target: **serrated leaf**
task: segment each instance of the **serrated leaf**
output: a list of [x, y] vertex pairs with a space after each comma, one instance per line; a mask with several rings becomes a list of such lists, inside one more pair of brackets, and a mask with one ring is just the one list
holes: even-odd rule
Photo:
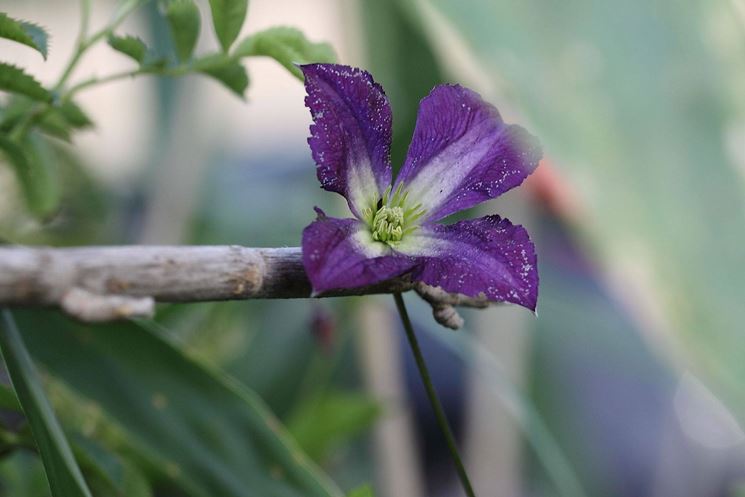
[[55, 137], [65, 141], [70, 142], [71, 138], [71, 128], [66, 120], [58, 113], [52, 110], [44, 113], [43, 117], [36, 124], [38, 129], [47, 135]]
[[9, 311], [5, 310], [2, 314], [2, 323], [0, 323], [0, 345], [12, 382], [20, 403], [28, 420], [45, 469], [51, 491], [52, 497], [92, 497], [71, 450], [70, 446], [41, 385], [41, 381], [17, 327]]
[[172, 0], [166, 5], [165, 14], [169, 24], [171, 35], [178, 60], [183, 62], [190, 59], [197, 42], [199, 36], [201, 23], [199, 10], [195, 3], [191, 0]]
[[93, 126], [93, 122], [83, 110], [75, 103], [72, 101], [68, 100], [58, 107], [55, 107], [55, 111], [59, 113], [71, 127], [79, 129], [86, 128]]
[[53, 156], [51, 151], [38, 136], [30, 135], [22, 146], [0, 135], [0, 148], [15, 172], [29, 210], [35, 215], [42, 218], [55, 211], [59, 203], [59, 191], [53, 168]]
[[[60, 104], [48, 107], [38, 118], [35, 123], [36, 127], [48, 134], [69, 141], [71, 131], [92, 127], [93, 123], [86, 113], [73, 101], [67, 100]], [[24, 96], [15, 96], [4, 110], [0, 120], [0, 132], [9, 133], [32, 109], [34, 101]]]
[[7, 16], [7, 14], [0, 12], [0, 37], [21, 43], [38, 51], [46, 60], [48, 52], [48, 36], [44, 29], [39, 26], [29, 22], [17, 20]]
[[194, 70], [210, 76], [220, 82], [242, 98], [249, 82], [247, 73], [240, 61], [223, 54], [218, 54], [200, 59], [194, 66]]
[[33, 77], [24, 72], [21, 68], [4, 62], [0, 62], [0, 91], [6, 91], [12, 93], [25, 95], [35, 100], [49, 102], [52, 98], [51, 93], [47, 90]]
[[10, 99], [8, 101], [6, 107], [2, 109], [2, 119], [0, 119], [0, 131], [9, 133], [18, 122], [35, 105], [35, 101], [22, 95], [15, 95]]
[[230, 47], [239, 34], [245, 20], [248, 6], [248, 0], [210, 0], [211, 11], [214, 29], [221, 46], [225, 52], [229, 51]]
[[253, 56], [269, 56], [281, 64], [296, 77], [301, 80], [303, 79], [302, 73], [294, 64], [299, 63], [324, 62], [336, 62], [336, 55], [332, 47], [327, 43], [310, 42], [300, 30], [290, 27], [275, 27], [252, 35], [245, 39], [236, 46], [233, 55], [238, 57]]
[[48, 55], [48, 35], [44, 28], [34, 23], [23, 21], [22, 25], [26, 32], [33, 40], [36, 48], [42, 55], [45, 61]]
[[148, 47], [140, 38], [131, 35], [119, 36], [111, 34], [108, 38], [108, 44], [115, 50], [131, 58], [142, 65], [148, 52]]

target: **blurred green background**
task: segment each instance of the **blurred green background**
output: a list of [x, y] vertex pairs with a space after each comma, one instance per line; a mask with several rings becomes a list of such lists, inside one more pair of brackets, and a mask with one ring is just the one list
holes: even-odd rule
[[[561, 496], [696, 497], [745, 495], [745, 325], [745, 2], [739, 0], [698, 2], [581, 0], [252, 0], [239, 39], [278, 24], [298, 27], [310, 40], [330, 42], [339, 62], [367, 68], [387, 91], [394, 113], [394, 168], [403, 162], [420, 101], [436, 83], [457, 82], [475, 89], [499, 108], [507, 121], [523, 124], [543, 142], [546, 159], [523, 187], [474, 210], [476, 215], [496, 212], [528, 227], [538, 247], [541, 282], [538, 315], [507, 306], [465, 313], [467, 329], [454, 333], [437, 327], [426, 306], [407, 296], [435, 379], [479, 496]], [[257, 496], [340, 495], [368, 482], [377, 497], [458, 496], [460, 491], [404, 342], [390, 298], [370, 297], [314, 301], [265, 301], [161, 306], [155, 321], [84, 327], [50, 311], [26, 310], [13, 313], [93, 495], [160, 496]], [[81, 91], [77, 102], [96, 125], [65, 139], [34, 133], [40, 203], [30, 209], [11, 164], [0, 163], [0, 239], [6, 244], [243, 244], [249, 246], [296, 246], [317, 205], [336, 216], [344, 213], [345, 202], [319, 189], [306, 141], [310, 119], [301, 82], [270, 57], [244, 58], [249, 80], [244, 99], [205, 76], [165, 77], [142, 76]], [[29, 48], [0, 39], [0, 59], [20, 66], [48, 86], [56, 80], [73, 48], [80, 23], [78, 2], [1, 0], [0, 12], [44, 26], [52, 36], [47, 60]], [[10, 400], [0, 411], [0, 496], [49, 496], [26, 424]], [[162, 5], [147, 1], [116, 31], [140, 36], [155, 52], [176, 57]], [[72, 83], [133, 68], [133, 62], [103, 43], [90, 49], [71, 78]], [[198, 1], [202, 22], [196, 53], [212, 52], [220, 45], [211, 27], [209, 1]], [[91, 26], [104, 26], [116, 8], [116, 1], [93, 1]], [[12, 98], [2, 93], [2, 120], [12, 117]]]

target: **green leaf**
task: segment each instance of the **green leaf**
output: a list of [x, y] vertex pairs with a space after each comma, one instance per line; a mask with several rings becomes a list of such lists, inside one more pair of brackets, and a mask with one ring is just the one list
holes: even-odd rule
[[75, 104], [68, 101], [58, 107], [51, 107], [45, 112], [37, 124], [38, 128], [45, 133], [69, 142], [71, 138], [71, 131], [75, 129], [83, 129], [91, 127], [93, 124], [89, 117]]
[[211, 56], [205, 57], [196, 62], [193, 67], [195, 71], [203, 73], [212, 77], [220, 82], [239, 96], [243, 97], [245, 90], [248, 86], [249, 82], [247, 73], [244, 67], [239, 60], [224, 54], [216, 54]]
[[115, 50], [131, 58], [140, 64], [144, 63], [148, 50], [147, 45], [139, 38], [131, 35], [119, 36], [111, 34], [108, 38], [108, 44]]
[[51, 110], [46, 112], [37, 123], [37, 128], [45, 134], [68, 142], [71, 142], [71, 128], [66, 120], [57, 112]]
[[24, 312], [18, 314], [19, 323], [28, 323], [26, 338], [31, 353], [55, 375], [79, 393], [97, 403], [124, 431], [127, 440], [142, 456], [164, 471], [166, 477], [192, 497], [246, 497], [265, 496], [312, 497], [338, 497], [343, 495], [308, 459], [287, 435], [280, 424], [254, 392], [223, 373], [209, 369], [191, 359], [164, 338], [133, 323], [114, 323], [96, 327], [79, 325], [53, 312], [46, 313], [39, 320], [39, 312]]
[[245, 20], [248, 4], [248, 0], [210, 0], [210, 4], [214, 29], [221, 46], [225, 52], [229, 51], [230, 47], [239, 34]]
[[336, 392], [326, 392], [311, 398], [306, 402], [298, 407], [292, 416], [288, 424], [288, 429], [298, 443], [310, 457], [319, 462], [323, 461], [333, 447], [343, 441], [358, 435], [370, 428], [381, 412], [379, 404], [367, 396], [361, 394], [338, 391]]
[[198, 8], [192, 0], [172, 0], [166, 5], [165, 15], [168, 21], [178, 60], [182, 62], [190, 59], [197, 42], [200, 31], [200, 13]]
[[373, 488], [368, 484], [364, 484], [354, 489], [348, 493], [347, 497], [374, 497]]
[[53, 153], [41, 138], [31, 134], [21, 146], [0, 135], [0, 148], [3, 152], [14, 169], [29, 209], [34, 215], [43, 218], [54, 212], [59, 204], [60, 194], [53, 168]]
[[75, 454], [94, 494], [112, 497], [152, 497], [152, 490], [149, 483], [141, 470], [130, 461], [117, 454], [113, 453], [90, 438], [79, 435], [71, 438]]
[[53, 497], [92, 497], [74, 457], [71, 448], [44, 392], [37, 372], [10, 312], [6, 310], [2, 312], [2, 323], [0, 327], [0, 345], [12, 383], [24, 412], [28, 420], [42, 460]]
[[46, 102], [51, 101], [52, 97], [50, 93], [34, 78], [26, 73], [21, 68], [4, 62], [0, 62], [0, 91], [5, 91], [25, 95], [35, 100]]
[[17, 397], [15, 393], [11, 387], [4, 385], [0, 385], [0, 408], [8, 410], [21, 412], [22, 410]]
[[49, 485], [47, 483], [43, 465], [38, 456], [30, 451], [22, 450], [17, 450], [5, 455], [0, 466], [0, 479], [3, 483], [2, 488], [2, 495], [7, 496], [40, 497], [50, 497]]
[[93, 127], [93, 121], [88, 116], [77, 104], [70, 100], [66, 100], [62, 105], [53, 109], [72, 127], [78, 129]]
[[2, 117], [0, 120], [0, 132], [10, 133], [15, 125], [32, 109], [35, 104], [35, 101], [22, 95], [14, 95], [13, 97], [7, 100], [6, 106], [2, 108]]
[[[93, 126], [93, 122], [81, 108], [72, 101], [68, 100], [60, 104], [46, 109], [36, 120], [36, 126], [47, 134], [69, 141], [71, 131], [75, 129], [85, 129]], [[6, 107], [0, 120], [0, 132], [9, 133], [28, 113], [33, 111], [34, 101], [24, 96], [15, 96]]]
[[300, 63], [323, 62], [336, 62], [336, 56], [332, 47], [327, 43], [310, 42], [300, 30], [290, 27], [275, 27], [252, 35], [240, 42], [234, 50], [233, 55], [238, 57], [255, 56], [269, 56], [281, 64], [295, 76], [301, 80], [303, 79], [302, 73], [295, 64]]
[[48, 36], [44, 29], [39, 26], [29, 22], [21, 21], [11, 18], [4, 13], [0, 12], [0, 37], [18, 42], [35, 49], [46, 59], [48, 52]]

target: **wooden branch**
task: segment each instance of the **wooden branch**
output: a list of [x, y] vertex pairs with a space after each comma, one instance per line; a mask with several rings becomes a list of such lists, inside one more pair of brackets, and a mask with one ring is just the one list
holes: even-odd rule
[[[311, 298], [311, 287], [304, 270], [300, 248], [250, 248], [238, 246], [120, 246], [114, 247], [61, 248], [0, 247], [0, 306], [37, 306], [58, 307], [75, 318], [89, 322], [99, 322], [125, 318], [153, 316], [155, 302], [192, 302], [253, 299]], [[487, 300], [449, 294], [439, 289], [413, 283], [405, 277], [367, 287], [326, 293], [317, 297], [331, 297], [403, 292], [414, 289], [432, 306], [435, 320], [455, 330], [463, 324], [453, 305], [482, 308], [488, 305]]]

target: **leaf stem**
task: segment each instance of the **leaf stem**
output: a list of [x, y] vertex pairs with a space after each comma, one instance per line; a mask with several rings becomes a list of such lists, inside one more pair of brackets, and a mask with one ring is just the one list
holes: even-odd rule
[[64, 95], [61, 100], [66, 101], [79, 91], [89, 87], [132, 77], [148, 73], [150, 71], [140, 68], [132, 70], [124, 71], [118, 73], [114, 73], [103, 77], [93, 77], [87, 80], [81, 82], [71, 87]]
[[82, 0], [81, 11], [82, 18], [80, 35], [74, 52], [54, 88], [57, 91], [61, 90], [67, 82], [78, 63], [84, 54], [89, 48], [102, 39], [108, 36], [123, 22], [126, 17], [142, 3], [141, 0], [128, 0], [124, 2], [114, 15], [113, 19], [104, 27], [89, 37], [86, 34], [88, 27], [88, 22], [90, 7], [90, 0]]
[[445, 439], [459, 478], [467, 497], [476, 497], [462, 461], [460, 457], [456, 443], [443, 409], [433, 385], [427, 366], [420, 348], [418, 340], [414, 331], [401, 293], [393, 293], [394, 299], [416, 363], [429, 400], [435, 414], [438, 425]]
[[81, 23], [78, 40], [78, 44], [86, 38], [88, 31], [89, 23], [90, 19], [91, 5], [92, 0], [81, 0]]

